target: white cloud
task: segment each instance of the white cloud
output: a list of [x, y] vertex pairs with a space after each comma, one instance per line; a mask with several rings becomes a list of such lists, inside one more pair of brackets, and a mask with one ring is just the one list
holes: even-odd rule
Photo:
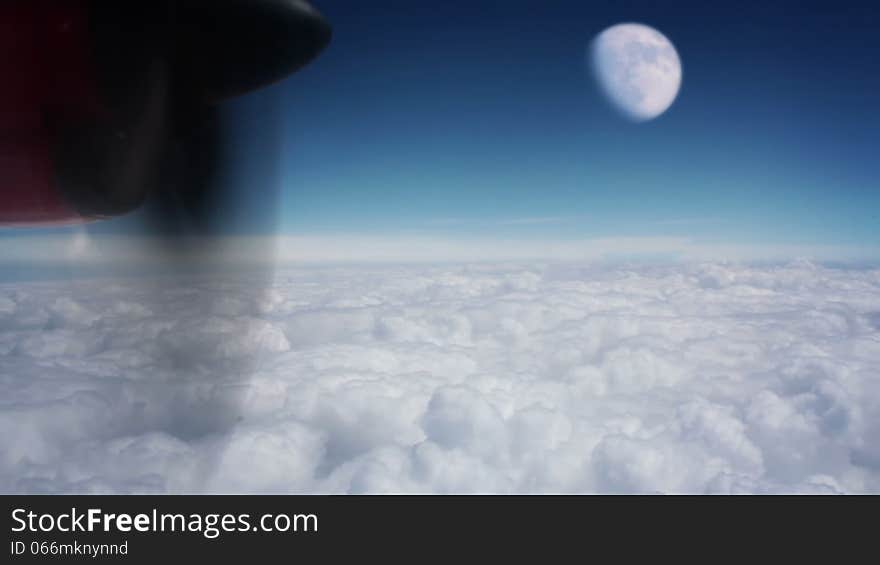
[[233, 276], [146, 281], [131, 279], [0, 284], [0, 492], [880, 492], [880, 270], [831, 269], [801, 260], [784, 266], [762, 267], [717, 263], [622, 266], [570, 263], [536, 265], [490, 264], [296, 268], [280, 271], [272, 283]]
[[[238, 268], [244, 265], [280, 262], [285, 265], [338, 263], [342, 264], [476, 262], [526, 261], [587, 262], [638, 259], [660, 259], [667, 262], [722, 261], [774, 262], [787, 261], [794, 257], [820, 262], [867, 263], [876, 264], [880, 256], [880, 247], [874, 246], [757, 243], [753, 244], [717, 243], [679, 236], [630, 236], [559, 239], [437, 236], [425, 231], [391, 235], [349, 234], [262, 236], [244, 236], [187, 241], [178, 246], [134, 236], [89, 236], [73, 231], [66, 235], [16, 237], [13, 244], [0, 246], [0, 264], [31, 265], [62, 265], [72, 270], [87, 270], [88, 266], [111, 267], [124, 274], [133, 270], [160, 270], [185, 266], [220, 266]], [[523, 225], [547, 223], [566, 219], [535, 217], [503, 221], [502, 225]]]

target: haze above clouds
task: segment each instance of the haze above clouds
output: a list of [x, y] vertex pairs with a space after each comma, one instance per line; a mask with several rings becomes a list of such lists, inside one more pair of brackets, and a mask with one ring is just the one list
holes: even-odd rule
[[301, 268], [282, 271], [268, 287], [243, 278], [145, 283], [129, 279], [0, 284], [0, 492], [713, 492], [880, 492], [880, 270], [830, 269], [803, 261], [773, 268], [714, 263], [631, 267], [564, 264]]

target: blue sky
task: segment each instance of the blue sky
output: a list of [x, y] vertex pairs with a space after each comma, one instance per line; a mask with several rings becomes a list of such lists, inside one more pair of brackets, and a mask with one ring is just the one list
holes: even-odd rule
[[[649, 2], [511, 2], [449, 2], [440, 6], [406, 2], [376, 2], [367, 10], [354, 10], [348, 2], [320, 2], [336, 31], [333, 44], [319, 63], [283, 86], [288, 111], [287, 144], [283, 165], [284, 229], [292, 232], [427, 230], [555, 237], [630, 235], [683, 235], [734, 242], [865, 243], [880, 237], [876, 159], [876, 93], [880, 84], [880, 47], [874, 40], [878, 9], [846, 2], [823, 10], [802, 2], [666, 3], [662, 9]], [[584, 51], [592, 37], [610, 24], [637, 20], [659, 28], [676, 44], [684, 65], [684, 89], [669, 112], [654, 121], [637, 125], [624, 120], [602, 99], [584, 65]]]
[[[236, 156], [226, 182], [235, 198], [226, 231], [230, 234], [281, 234], [300, 237], [463, 238], [546, 241], [606, 238], [686, 238], [706, 245], [878, 247], [880, 239], [876, 101], [880, 86], [880, 10], [868, 3], [841, 1], [834, 4], [784, 1], [692, 2], [481, 1], [430, 3], [393, 0], [355, 6], [348, 0], [315, 1], [335, 28], [333, 43], [313, 65], [282, 84], [229, 105]], [[673, 108], [654, 121], [637, 124], [624, 119], [601, 96], [588, 71], [584, 56], [591, 39], [609, 25], [633, 20], [656, 27], [674, 42], [682, 60], [685, 80]], [[95, 233], [131, 232], [136, 216], [88, 228]], [[272, 153], [277, 133], [282, 141], [281, 153]]]

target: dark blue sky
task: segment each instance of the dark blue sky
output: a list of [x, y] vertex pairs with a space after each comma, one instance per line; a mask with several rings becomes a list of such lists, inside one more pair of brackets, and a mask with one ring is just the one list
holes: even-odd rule
[[[674, 2], [529, 0], [444, 2], [318, 0], [317, 4], [335, 27], [334, 43], [319, 61], [281, 87], [288, 118], [283, 173], [285, 230], [295, 232], [393, 232], [398, 229], [510, 234], [546, 237], [682, 235], [723, 242], [870, 243], [880, 241], [877, 147], [880, 82], [880, 6], [871, 3], [750, 1], [726, 2]], [[684, 66], [683, 88], [672, 109], [655, 121], [637, 125], [622, 119], [601, 97], [584, 65], [585, 50], [592, 38], [610, 24], [638, 21], [660, 29], [676, 45]]]

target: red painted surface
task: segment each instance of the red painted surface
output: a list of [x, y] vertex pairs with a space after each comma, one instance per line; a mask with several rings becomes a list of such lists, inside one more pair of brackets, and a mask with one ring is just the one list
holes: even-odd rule
[[67, 125], [95, 117], [98, 111], [94, 72], [91, 63], [87, 4], [86, 0], [1, 0], [0, 5], [0, 225], [33, 225], [75, 223], [82, 220], [65, 201], [59, 190], [52, 159], [53, 147], [60, 131]]

